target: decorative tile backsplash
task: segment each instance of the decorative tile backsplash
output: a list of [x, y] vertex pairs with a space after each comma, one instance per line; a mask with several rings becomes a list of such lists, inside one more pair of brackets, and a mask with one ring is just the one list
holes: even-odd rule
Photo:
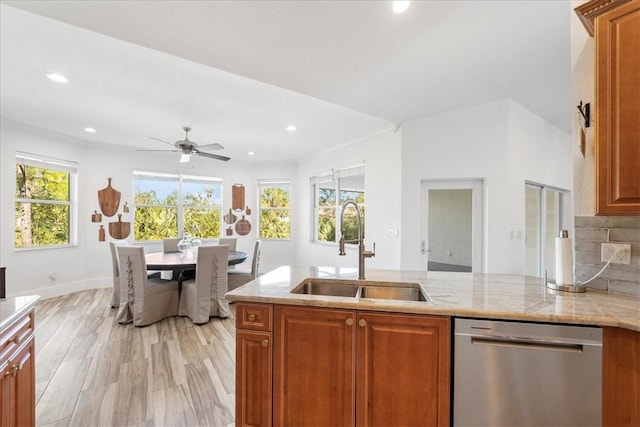
[[586, 281], [599, 272], [606, 263], [601, 261], [601, 247], [603, 242], [631, 243], [631, 265], [624, 265], [611, 263], [600, 276], [586, 286], [615, 293], [640, 296], [640, 217], [593, 216], [595, 217], [575, 217], [575, 269], [576, 281]]

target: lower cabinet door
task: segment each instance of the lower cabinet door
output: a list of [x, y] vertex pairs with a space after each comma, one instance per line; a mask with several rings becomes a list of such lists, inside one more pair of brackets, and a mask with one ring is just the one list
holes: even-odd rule
[[272, 334], [267, 332], [236, 330], [236, 426], [272, 426]]
[[354, 371], [355, 353], [355, 311], [276, 306], [274, 312], [274, 426], [352, 426], [355, 422], [355, 375]]
[[21, 426], [35, 426], [35, 373], [34, 350], [34, 340], [32, 335], [27, 343], [20, 350], [10, 357], [7, 364], [3, 364], [3, 368], [0, 375], [2, 375], [0, 388], [1, 392], [1, 410], [0, 419], [2, 427]]
[[359, 312], [357, 332], [357, 407], [356, 418], [358, 426], [447, 426], [450, 422], [450, 319], [445, 317], [415, 316], [395, 314]]

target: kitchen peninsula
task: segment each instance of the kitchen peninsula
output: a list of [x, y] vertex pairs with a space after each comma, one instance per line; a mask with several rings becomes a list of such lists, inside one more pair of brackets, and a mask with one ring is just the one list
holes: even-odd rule
[[[420, 416], [423, 424], [447, 425], [450, 421], [451, 339], [451, 318], [459, 317], [598, 326], [603, 328], [603, 424], [620, 422], [637, 423], [640, 416], [637, 403], [640, 393], [640, 302], [638, 298], [597, 291], [575, 294], [552, 291], [538, 278], [512, 275], [403, 271], [369, 270], [363, 284], [380, 282], [417, 283], [428, 293], [432, 301], [409, 301], [291, 293], [299, 284], [307, 278], [356, 280], [357, 269], [347, 268], [283, 266], [227, 294], [228, 300], [237, 301], [236, 420], [238, 424], [273, 425], [289, 424], [292, 419], [303, 420], [305, 415], [290, 407], [295, 403], [301, 412], [307, 409], [304, 397], [323, 393], [313, 408], [326, 419], [348, 424], [357, 418], [359, 425], [375, 412], [375, 419], [404, 420], [402, 411], [385, 413], [385, 405], [371, 405], [368, 399], [380, 392], [380, 388], [410, 390], [401, 403], [424, 409]], [[404, 375], [405, 370], [417, 378], [430, 378], [429, 384], [410, 384], [411, 378]], [[375, 347], [376, 354], [371, 354], [373, 340], [388, 343], [388, 348]], [[387, 366], [381, 364], [369, 367], [374, 355], [376, 360], [395, 361]], [[304, 370], [305, 384], [294, 383], [300, 369]], [[313, 364], [317, 376], [312, 378], [306, 371]], [[408, 402], [412, 397], [420, 402]]]

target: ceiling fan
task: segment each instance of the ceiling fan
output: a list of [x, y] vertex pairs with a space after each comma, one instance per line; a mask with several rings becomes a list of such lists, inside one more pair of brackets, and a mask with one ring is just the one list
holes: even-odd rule
[[168, 151], [181, 153], [180, 163], [184, 163], [189, 162], [190, 158], [194, 155], [225, 161], [231, 160], [229, 157], [224, 156], [201, 151], [202, 149], [215, 150], [219, 150], [224, 148], [220, 143], [214, 143], [200, 146], [194, 142], [188, 139], [188, 134], [191, 128], [186, 126], [182, 128], [185, 132], [185, 136], [184, 140], [179, 140], [174, 143], [170, 143], [154, 137], [149, 137], [152, 139], [175, 147], [175, 149], [169, 150], [137, 150], [140, 151]]

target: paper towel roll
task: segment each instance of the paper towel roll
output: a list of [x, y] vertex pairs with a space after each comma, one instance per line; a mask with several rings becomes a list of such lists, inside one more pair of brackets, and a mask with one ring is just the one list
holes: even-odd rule
[[572, 245], [570, 237], [557, 237], [555, 240], [555, 246], [556, 254], [555, 252], [556, 275], [556, 284], [563, 285], [574, 285], [573, 274]]

